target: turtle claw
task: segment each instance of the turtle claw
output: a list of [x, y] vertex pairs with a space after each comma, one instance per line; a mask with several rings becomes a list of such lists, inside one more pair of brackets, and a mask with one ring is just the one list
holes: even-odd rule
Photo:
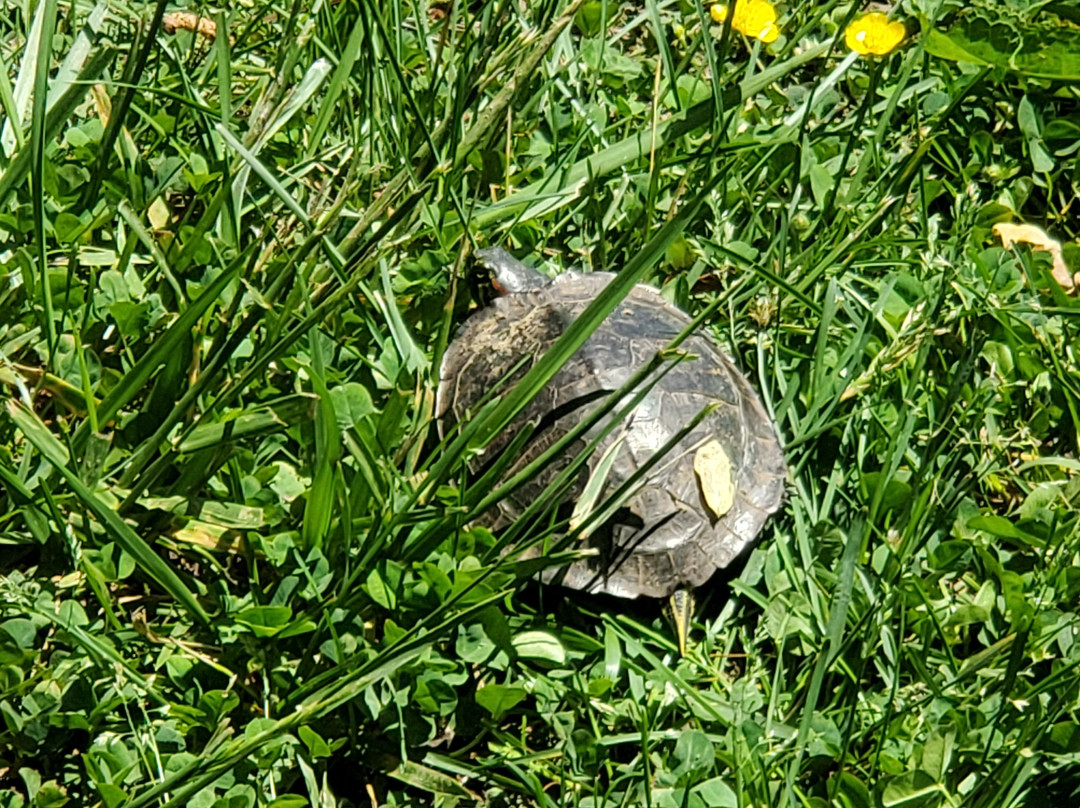
[[680, 655], [685, 657], [691, 621], [693, 616], [695, 602], [692, 592], [688, 589], [677, 589], [670, 597], [669, 601], [672, 619], [677, 633]]

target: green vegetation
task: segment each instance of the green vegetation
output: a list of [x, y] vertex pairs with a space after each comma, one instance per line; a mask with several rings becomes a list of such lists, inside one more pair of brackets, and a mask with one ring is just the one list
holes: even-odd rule
[[[595, 0], [469, 3], [351, 0], [206, 6], [199, 34], [163, 3], [18, 0], [0, 22], [0, 518], [0, 806], [424, 805], [1059, 808], [1080, 803], [1080, 368], [1080, 302], [1066, 287], [1076, 261], [1080, 134], [1078, 3], [907, 0], [894, 9], [909, 37], [888, 56], [849, 54], [843, 31], [863, 9], [839, 2], [780, 5], [776, 41], [753, 41], [689, 2]], [[496, 242], [552, 272], [583, 264], [646, 279], [691, 313], [717, 303], [706, 324], [752, 378], [777, 421], [791, 464], [790, 498], [742, 569], [705, 592], [685, 658], [656, 605], [574, 597], [533, 583], [539, 563], [501, 553], [562, 531], [544, 512], [498, 536], [470, 524], [493, 500], [492, 482], [463, 475], [464, 461], [523, 404], [523, 387], [441, 443], [431, 420], [439, 355], [472, 303], [469, 251]], [[1057, 267], [1049, 251], [1001, 245], [993, 224], [1035, 222], [1065, 244]]]

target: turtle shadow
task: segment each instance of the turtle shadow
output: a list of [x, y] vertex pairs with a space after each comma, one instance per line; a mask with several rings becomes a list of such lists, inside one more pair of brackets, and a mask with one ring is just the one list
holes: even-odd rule
[[[668, 599], [647, 597], [626, 598], [604, 593], [590, 593], [563, 586], [556, 582], [544, 582], [534, 579], [524, 583], [516, 598], [539, 617], [546, 616], [557, 625], [575, 629], [585, 635], [598, 637], [598, 619], [607, 614], [624, 615], [631, 621], [660, 632], [677, 647], [676, 632], [666, 614]], [[718, 570], [702, 585], [693, 590], [696, 603], [694, 615], [695, 623], [708, 623], [716, 620], [733, 595], [731, 584], [741, 573], [751, 550], [748, 547], [726, 568]]]

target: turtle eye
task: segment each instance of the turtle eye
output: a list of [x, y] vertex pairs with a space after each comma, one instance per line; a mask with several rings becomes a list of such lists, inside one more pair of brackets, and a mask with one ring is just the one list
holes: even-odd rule
[[506, 293], [499, 289], [490, 271], [484, 267], [473, 264], [472, 269], [466, 273], [467, 284], [472, 298], [481, 309], [490, 305], [497, 298]]

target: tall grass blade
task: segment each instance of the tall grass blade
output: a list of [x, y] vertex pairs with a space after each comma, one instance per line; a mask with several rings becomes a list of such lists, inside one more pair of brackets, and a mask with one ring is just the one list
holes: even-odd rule
[[209, 617], [192, 593], [170, 566], [105, 503], [84, 484], [76, 473], [69, 468], [69, 458], [65, 448], [33, 413], [15, 401], [9, 401], [7, 407], [8, 414], [31, 444], [53, 465], [79, 500], [99, 521], [114, 541], [133, 557], [141, 569], [156, 582], [197, 621], [205, 625], [209, 625]]

